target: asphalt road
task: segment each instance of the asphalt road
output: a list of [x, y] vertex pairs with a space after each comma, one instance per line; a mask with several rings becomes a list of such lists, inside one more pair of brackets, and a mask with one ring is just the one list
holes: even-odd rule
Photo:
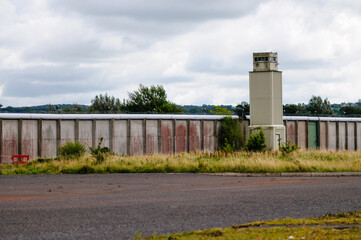
[[295, 218], [322, 216], [328, 212], [341, 212], [361, 210], [361, 177], [232, 177], [191, 174], [112, 174], [108, 175], [46, 175], [24, 176], [0, 176], [0, 239], [132, 239], [139, 230], [144, 237], [154, 233], [161, 234], [217, 227], [224, 227], [259, 220], [290, 217]]

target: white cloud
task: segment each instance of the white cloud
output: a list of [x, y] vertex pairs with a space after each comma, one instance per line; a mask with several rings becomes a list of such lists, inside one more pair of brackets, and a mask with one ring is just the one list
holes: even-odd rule
[[198, 1], [140, 0], [130, 1], [94, 1], [44, 0], [21, 1], [17, 0], [2, 0], [0, 4], [0, 67], [1, 104], [18, 106], [53, 103], [79, 103], [90, 104], [90, 100], [97, 94], [108, 92], [121, 99], [127, 97], [127, 93], [136, 90], [140, 82], [145, 85], [162, 84], [167, 91], [169, 99], [178, 104], [235, 104], [248, 99], [248, 72], [252, 70], [252, 52], [277, 51], [284, 80], [284, 103], [307, 102], [312, 95], [327, 97], [333, 102], [356, 101], [360, 98], [358, 93], [361, 71], [359, 58], [361, 33], [361, 2], [349, 0], [345, 1], [331, 0], [308, 1], [285, 0], [243, 1], [233, 0], [225, 2], [216, 0]]

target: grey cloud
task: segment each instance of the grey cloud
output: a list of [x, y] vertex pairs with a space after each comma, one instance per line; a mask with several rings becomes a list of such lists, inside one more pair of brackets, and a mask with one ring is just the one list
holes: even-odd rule
[[25, 97], [48, 96], [65, 93], [83, 93], [93, 91], [101, 91], [110, 88], [104, 84], [104, 80], [102, 76], [98, 71], [90, 69], [79, 69], [69, 66], [61, 66], [59, 67], [34, 67], [22, 70], [4, 70], [0, 71], [0, 74], [5, 83], [5, 87], [3, 91], [3, 97]]

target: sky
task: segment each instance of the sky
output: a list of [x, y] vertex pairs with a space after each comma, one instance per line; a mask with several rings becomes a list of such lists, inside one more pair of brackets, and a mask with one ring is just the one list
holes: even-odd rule
[[306, 103], [314, 95], [329, 99], [331, 103], [356, 102], [361, 98], [361, 1], [355, 0], [158, 0], [0, 0], [0, 104], [15, 107], [51, 104], [89, 104], [96, 95], [107, 93], [122, 100], [128, 98], [128, 93], [136, 91], [141, 83], [146, 86], [161, 85], [165, 88], [169, 100], [180, 105], [235, 105], [245, 101], [249, 102], [249, 71], [253, 71], [252, 52], [278, 52], [279, 70], [283, 72], [283, 104]]

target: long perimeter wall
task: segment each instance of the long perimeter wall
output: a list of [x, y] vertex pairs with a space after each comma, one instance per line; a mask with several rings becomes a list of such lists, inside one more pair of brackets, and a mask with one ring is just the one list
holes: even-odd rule
[[0, 114], [0, 162], [5, 163], [11, 162], [11, 155], [26, 154], [30, 156], [30, 159], [40, 158], [52, 158], [58, 155], [59, 147], [70, 141], [78, 141], [87, 147], [96, 147], [101, 138], [103, 138], [102, 146], [108, 146], [112, 152], [121, 155], [138, 155], [155, 153], [171, 154], [196, 150], [212, 152], [218, 149], [218, 135], [222, 116], [192, 115], [145, 115], [107, 114], [103, 115], [99, 114], [93, 115], [86, 114], [72, 115], [40, 114]]
[[[110, 114], [98, 115], [81, 114], [67, 115], [43, 114], [0, 114], [0, 163], [11, 163], [11, 155], [24, 154], [30, 155], [30, 159], [40, 158], [52, 158], [58, 155], [59, 147], [70, 141], [78, 141], [87, 147], [96, 147], [100, 139], [103, 138], [102, 146], [107, 146], [115, 153], [121, 155], [139, 155], [155, 153], [171, 154], [196, 150], [212, 152], [219, 148], [219, 132], [223, 116], [195, 115], [134, 115], [120, 114], [114, 115]], [[284, 124], [286, 128], [286, 138], [291, 144], [295, 144], [304, 149], [346, 150], [361, 150], [361, 118], [329, 118], [307, 117], [284, 117]], [[242, 121], [242, 131], [245, 141], [248, 137], [249, 116]]]

